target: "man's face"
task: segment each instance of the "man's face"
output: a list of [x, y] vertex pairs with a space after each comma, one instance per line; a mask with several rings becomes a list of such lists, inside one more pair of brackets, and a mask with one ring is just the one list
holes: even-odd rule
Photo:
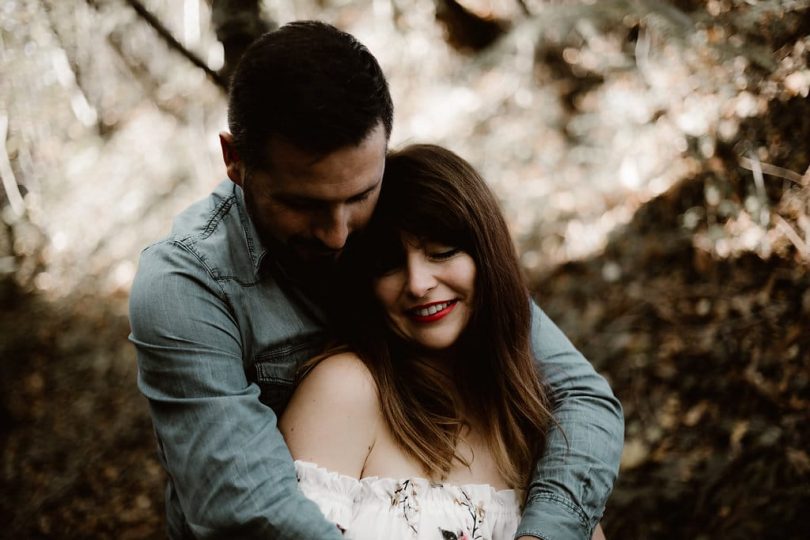
[[287, 255], [292, 256], [295, 262], [307, 264], [332, 261], [340, 254], [352, 232], [362, 228], [368, 223], [379, 195], [384, 168], [387, 139], [383, 125], [379, 123], [359, 145], [341, 149], [319, 158], [282, 140], [272, 138], [267, 146], [269, 169], [246, 171], [241, 182], [250, 215], [265, 245], [281, 244], [287, 248]]

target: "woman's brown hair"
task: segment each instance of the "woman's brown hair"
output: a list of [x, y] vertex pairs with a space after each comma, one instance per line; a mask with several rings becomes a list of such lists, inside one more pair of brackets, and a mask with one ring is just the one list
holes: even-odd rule
[[[456, 450], [461, 430], [464, 425], [475, 425], [485, 437], [502, 475], [511, 487], [526, 488], [535, 462], [545, 447], [547, 429], [553, 421], [550, 400], [537, 372], [530, 343], [531, 306], [511, 237], [493, 193], [472, 166], [451, 151], [434, 145], [413, 145], [388, 154], [381, 194], [370, 224], [345, 252], [342, 280], [349, 285], [341, 290], [336, 322], [342, 338], [361, 358], [376, 379], [383, 414], [397, 442], [422, 464], [430, 477], [439, 480], [447, 474], [456, 458], [463, 463]], [[424, 355], [389, 329], [386, 315], [372, 293], [374, 279], [402, 262], [402, 232], [421, 240], [439, 243], [466, 251], [477, 264], [472, 316], [457, 345], [460, 361], [439, 370]]]

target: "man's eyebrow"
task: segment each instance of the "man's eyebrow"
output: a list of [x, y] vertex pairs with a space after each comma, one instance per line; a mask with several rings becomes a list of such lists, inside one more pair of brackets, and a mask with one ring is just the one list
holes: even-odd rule
[[[286, 193], [276, 195], [276, 198], [284, 202], [300, 204], [317, 205], [329, 204], [332, 201], [300, 195]], [[345, 201], [352, 202], [361, 200], [369, 195], [379, 187], [381, 183], [380, 179], [374, 184], [361, 192], [351, 196]]]
[[325, 201], [321, 199], [297, 195], [291, 194], [279, 194], [274, 197], [279, 200], [286, 203], [302, 204], [309, 205], [314, 205], [325, 204]]

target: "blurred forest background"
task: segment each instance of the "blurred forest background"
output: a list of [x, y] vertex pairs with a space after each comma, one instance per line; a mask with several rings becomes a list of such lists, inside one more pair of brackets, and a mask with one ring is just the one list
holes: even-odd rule
[[531, 285], [540, 303], [609, 381], [626, 409], [626, 443], [620, 476], [602, 523], [610, 539], [806, 538], [810, 488], [810, 132], [810, 13], [807, 0], [578, 0], [282, 0], [214, 2], [199, 0], [0, 0], [0, 364], [0, 521], [5, 538], [162, 538], [164, 474], [157, 462], [146, 403], [137, 391], [134, 351], [128, 343], [127, 297], [140, 249], [168, 232], [172, 216], [211, 189], [224, 175], [216, 134], [226, 126], [223, 80], [250, 34], [302, 17], [326, 20], [358, 36], [379, 59], [390, 81], [396, 108], [393, 147], [408, 141], [438, 142], [454, 149], [481, 169], [502, 200]]

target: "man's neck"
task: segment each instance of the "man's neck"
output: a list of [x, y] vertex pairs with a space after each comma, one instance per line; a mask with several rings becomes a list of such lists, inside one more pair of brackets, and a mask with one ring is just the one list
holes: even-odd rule
[[[269, 247], [269, 255], [266, 262], [268, 269], [279, 281], [284, 287], [292, 289], [293, 293], [303, 302], [319, 312], [327, 311], [331, 302], [336, 281], [336, 275], [334, 264], [324, 263], [309, 263], [296, 258], [283, 246], [274, 245]], [[318, 313], [320, 319], [323, 313]]]

